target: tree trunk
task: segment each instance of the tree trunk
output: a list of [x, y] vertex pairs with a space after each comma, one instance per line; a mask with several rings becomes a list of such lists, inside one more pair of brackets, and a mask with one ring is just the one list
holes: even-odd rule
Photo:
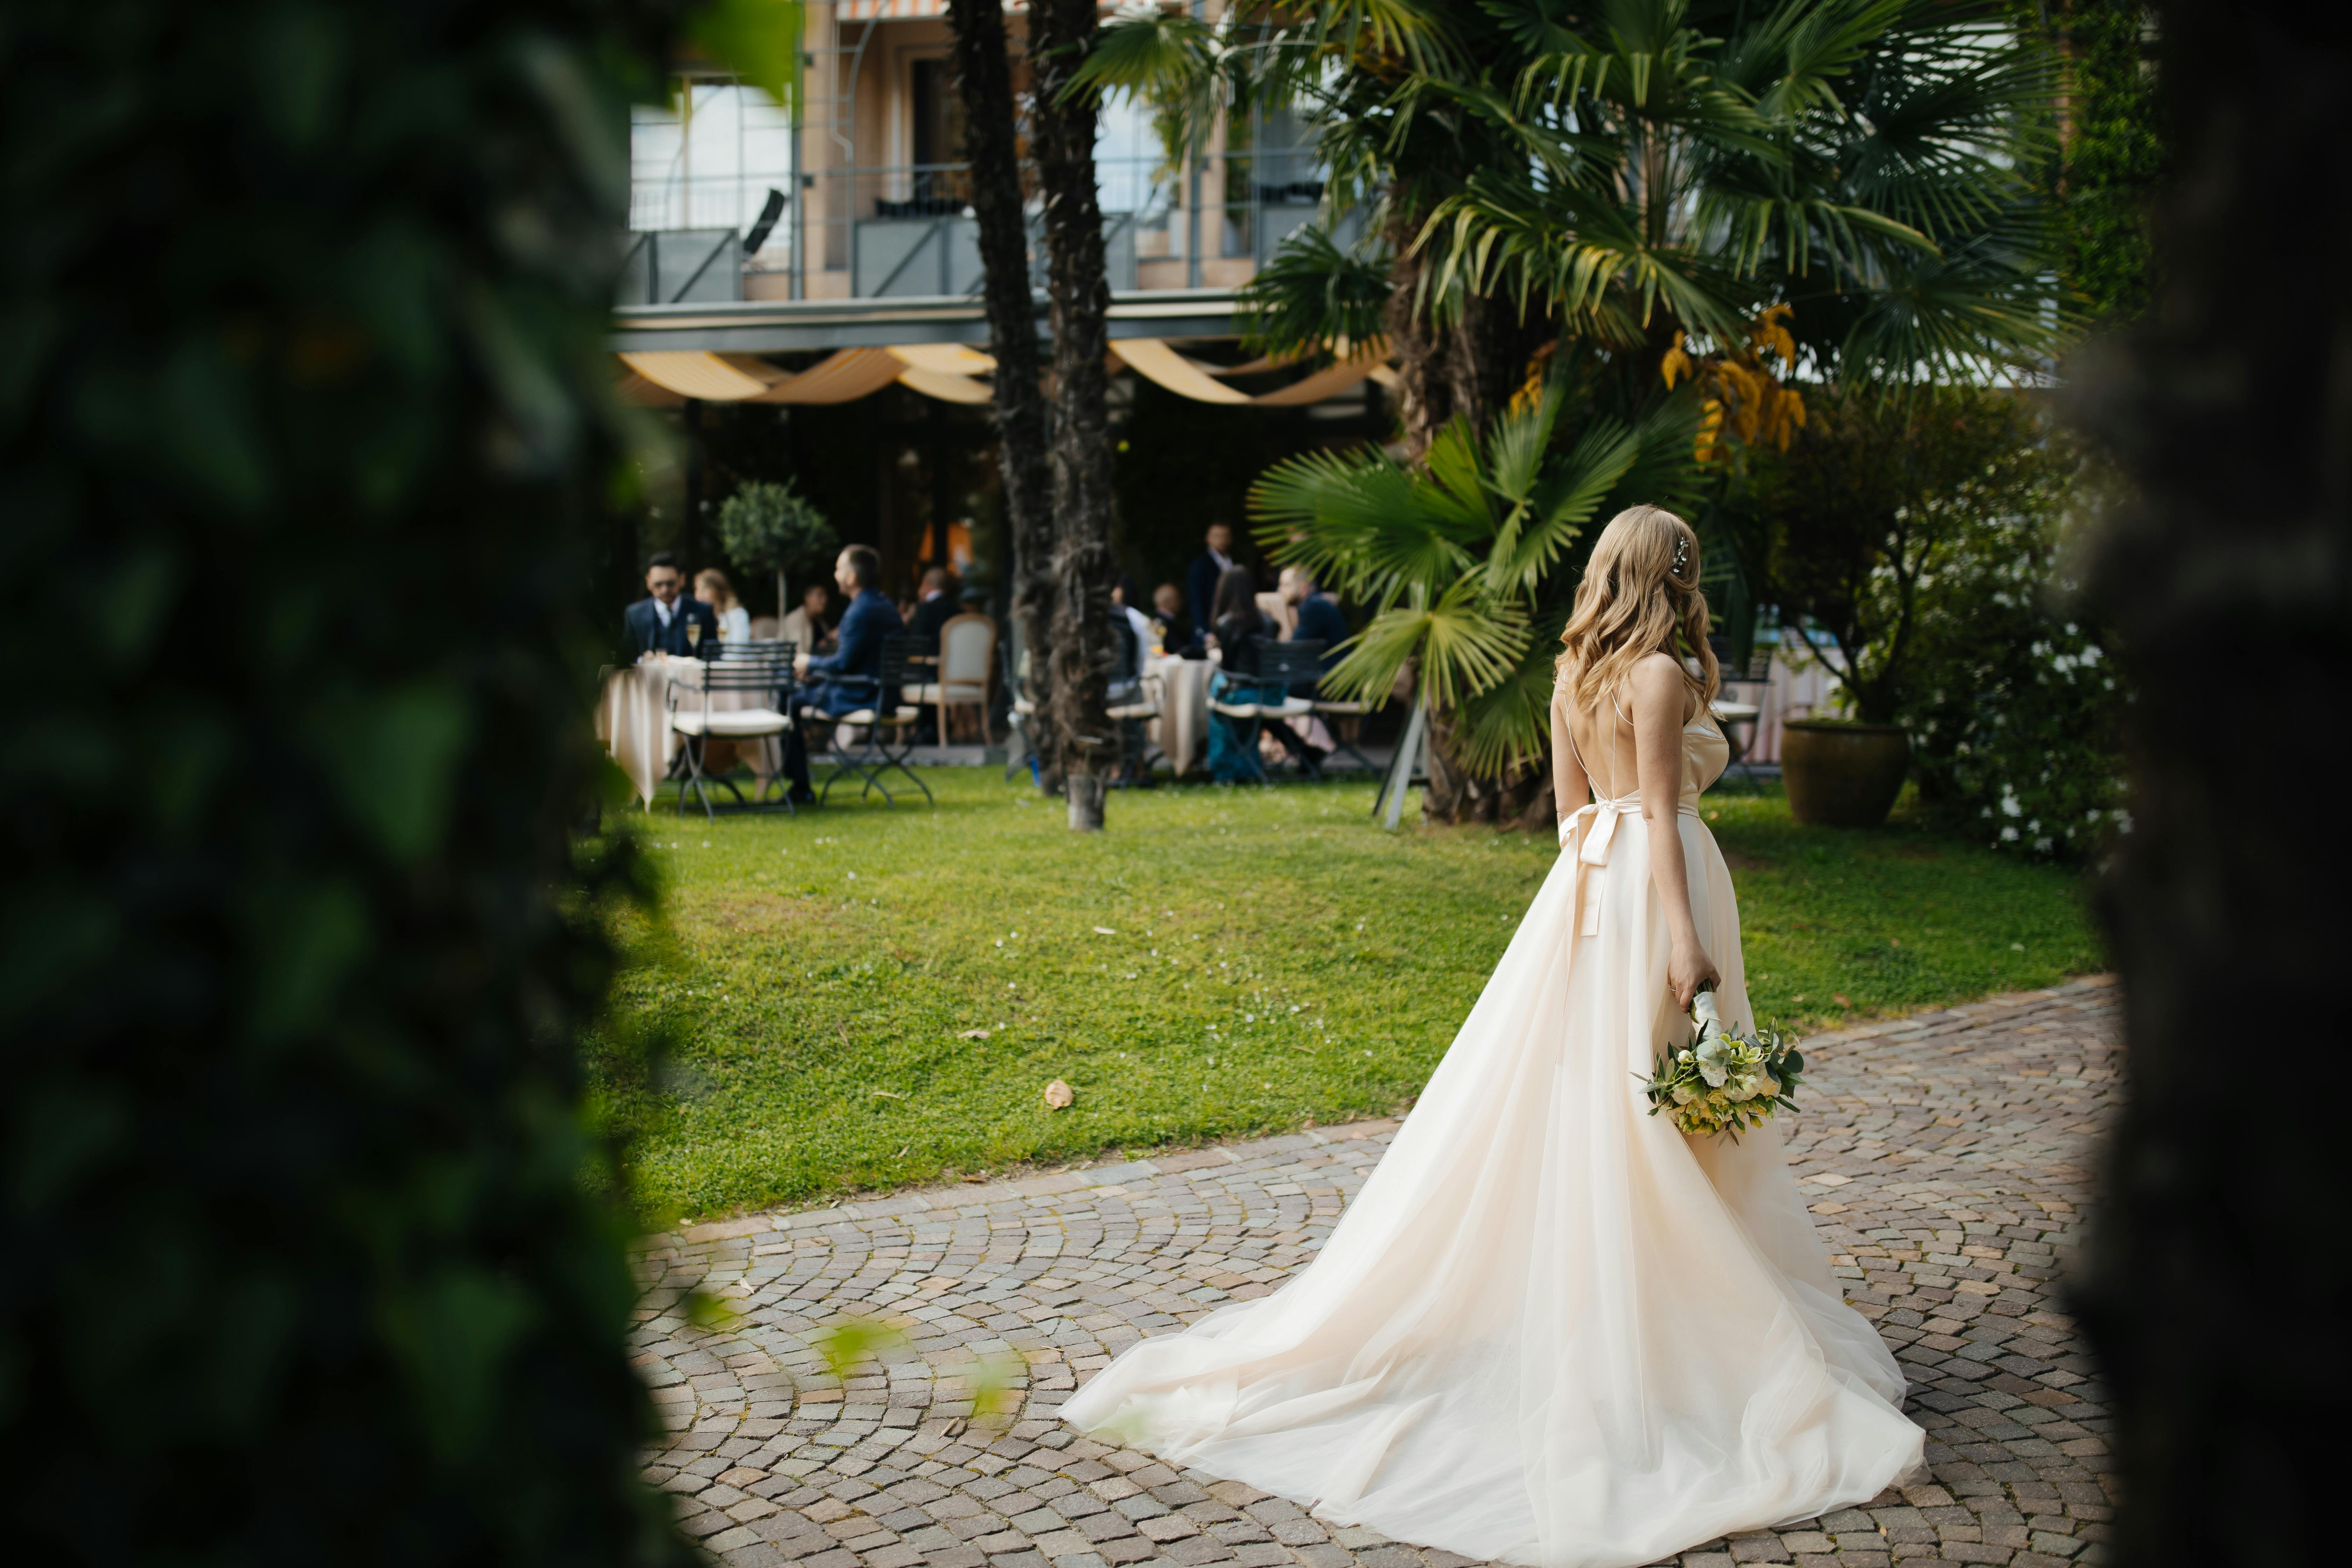
[[1117, 731], [1106, 710], [1108, 683], [1117, 658], [1110, 596], [1117, 574], [1111, 542], [1111, 468], [1107, 426], [1108, 289], [1094, 159], [1097, 111], [1091, 96], [1063, 97], [1072, 76], [1093, 48], [1098, 26], [1095, 0], [1036, 0], [1030, 11], [1029, 47], [1034, 88], [1034, 140], [1045, 213], [1049, 308], [1054, 339], [1051, 462], [1055, 533], [1053, 576], [1051, 731], [1055, 758], [1065, 781], [1073, 829], [1101, 827], [1103, 782], [1117, 754]]
[[[1523, 380], [1533, 352], [1549, 335], [1520, 324], [1507, 304], [1473, 295], [1454, 321], [1436, 325], [1414, 307], [1427, 261], [1410, 248], [1422, 222], [1401, 195], [1390, 231], [1393, 271], [1387, 321], [1391, 348], [1400, 356], [1400, 416], [1405, 462], [1419, 462], [1440, 428], [1459, 416], [1480, 427], [1507, 403]], [[1441, 823], [1488, 822], [1517, 826], [1535, 821], [1539, 800], [1549, 798], [1548, 758], [1499, 780], [1479, 777], [1457, 759], [1452, 714], [1431, 710], [1429, 781], [1423, 800], [1423, 821]]]
[[1470, 366], [1461, 333], [1454, 327], [1433, 323], [1419, 306], [1419, 294], [1427, 268], [1427, 256], [1412, 249], [1424, 216], [1412, 211], [1403, 192], [1393, 196], [1397, 205], [1389, 231], [1391, 263], [1391, 289], [1386, 312], [1390, 346], [1399, 358], [1399, 418], [1402, 432], [1404, 462], [1419, 462], [1437, 431], [1459, 414], [1480, 419], [1476, 378]]
[[[2133, 816], [2099, 901], [2123, 992], [2129, 1095], [2105, 1163], [2105, 1189], [2077, 1297], [2110, 1390], [2123, 1493], [2114, 1552], [2118, 1564], [2299, 1564], [2334, 1560], [2336, 1464], [2323, 1433], [2352, 1393], [2339, 1348], [2352, 1324], [2352, 1260], [2330, 1237], [2341, 1223], [2333, 1073], [2352, 1033], [2336, 994], [2352, 930], [2341, 880], [2352, 837], [2330, 790], [2250, 788], [2267, 763], [2325, 754], [2313, 718], [2334, 711], [2352, 648], [2352, 494], [2345, 484], [2352, 295], [2309, 284], [2339, 265], [2352, 172], [2307, 150], [2332, 143], [2352, 89], [2352, 47], [2344, 13], [2263, 0], [2203, 0], [2165, 11], [2162, 75], [2180, 134], [2174, 193], [2159, 215], [2159, 295], [2139, 327], [2085, 368], [2076, 412], [2134, 475], [2138, 500], [2103, 543], [2093, 588], [2141, 690], [2166, 695], [2132, 710]], [[2305, 301], [2292, 312], [2258, 308], [2286, 297]]]
[[1001, 0], [949, 0], [959, 84], [966, 116], [964, 155], [971, 164], [973, 205], [984, 278], [983, 293], [995, 361], [993, 416], [999, 438], [1005, 505], [1012, 544], [1012, 606], [1022, 646], [1030, 651], [1033, 691], [1051, 689], [1047, 654], [1053, 597], [1053, 516], [1047, 414], [1035, 323], [1006, 29]]

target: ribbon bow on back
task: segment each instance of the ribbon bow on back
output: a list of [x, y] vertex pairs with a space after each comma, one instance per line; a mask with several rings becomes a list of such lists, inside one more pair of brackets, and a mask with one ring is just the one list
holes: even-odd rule
[[1583, 910], [1577, 928], [1583, 936], [1599, 934], [1600, 889], [1588, 889], [1584, 868], [1606, 866], [1621, 816], [1640, 815], [1640, 796], [1632, 795], [1617, 799], [1594, 801], [1580, 808], [1559, 824], [1559, 841], [1563, 849], [1580, 831], [1582, 836], [1575, 864], [1572, 909], [1580, 903]]

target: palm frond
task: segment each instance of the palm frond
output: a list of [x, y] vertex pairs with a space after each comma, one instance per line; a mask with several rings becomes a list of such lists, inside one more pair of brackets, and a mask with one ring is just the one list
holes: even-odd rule
[[1550, 698], [1556, 679], [1557, 642], [1553, 638], [1530, 636], [1513, 668], [1494, 684], [1467, 697], [1456, 710], [1454, 742], [1458, 759], [1477, 776], [1500, 777], [1517, 766], [1543, 757], [1549, 743]]
[[1356, 638], [1354, 647], [1325, 679], [1325, 687], [1360, 700], [1378, 700], [1392, 689], [1399, 673], [1417, 658], [1421, 688], [1428, 702], [1449, 710], [1506, 678], [1524, 653], [1531, 635], [1527, 609], [1514, 602], [1486, 597], [1475, 575], [1455, 581], [1439, 594], [1393, 605], [1377, 613]]
[[1433, 596], [1476, 565], [1471, 546], [1482, 540], [1488, 527], [1475, 518], [1467, 519], [1423, 477], [1410, 473], [1377, 449], [1359, 453], [1309, 452], [1271, 467], [1251, 489], [1248, 502], [1259, 542], [1276, 563], [1305, 564], [1346, 596], [1385, 606], [1418, 590]]
[[1341, 247], [1320, 225], [1308, 224], [1293, 232], [1250, 282], [1236, 294], [1237, 323], [1246, 345], [1255, 352], [1281, 354], [1328, 348], [1340, 341], [1366, 342], [1381, 333], [1391, 287], [1389, 261], [1383, 250]]
[[1532, 596], [1543, 576], [1565, 553], [1606, 498], [1616, 490], [1642, 455], [1642, 432], [1603, 416], [1588, 426], [1564, 458], [1554, 463], [1526, 494], [1524, 524], [1507, 537], [1499, 537], [1488, 561], [1487, 576], [1490, 591]]

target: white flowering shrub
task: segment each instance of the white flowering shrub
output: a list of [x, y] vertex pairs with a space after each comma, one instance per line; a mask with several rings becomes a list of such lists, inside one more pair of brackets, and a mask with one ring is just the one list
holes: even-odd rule
[[1923, 798], [1958, 829], [2002, 849], [2038, 858], [2077, 860], [2092, 858], [2129, 822], [2124, 796], [2120, 731], [2130, 695], [2113, 653], [2095, 627], [2072, 617], [2073, 585], [2063, 572], [2061, 515], [2048, 514], [1995, 520], [1973, 530], [1924, 592], [1917, 677], [1901, 720], [1911, 733]]

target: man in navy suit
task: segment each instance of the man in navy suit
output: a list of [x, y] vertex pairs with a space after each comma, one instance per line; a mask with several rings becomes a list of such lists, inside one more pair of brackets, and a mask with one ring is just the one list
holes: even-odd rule
[[[1334, 600], [1319, 592], [1310, 567], [1285, 567], [1280, 581], [1280, 595], [1294, 608], [1295, 622], [1286, 640], [1322, 643], [1319, 673], [1326, 676], [1343, 657], [1335, 649], [1351, 634], [1346, 617]], [[1328, 754], [1308, 743], [1309, 720], [1281, 721], [1269, 728], [1307, 775], [1320, 777], [1320, 763]], [[1290, 688], [1291, 696], [1314, 700], [1320, 694], [1318, 679], [1296, 682]]]
[[[675, 555], [664, 551], [649, 557], [646, 582], [649, 596], [626, 607], [624, 623], [635, 654], [656, 652], [713, 659], [719, 657], [718, 622], [712, 607], [684, 595], [685, 579]], [[691, 641], [687, 629], [690, 624], [701, 626], [699, 645]]]
[[1193, 640], [1200, 643], [1213, 625], [1215, 591], [1223, 573], [1235, 564], [1230, 553], [1234, 542], [1231, 526], [1218, 521], [1208, 526], [1204, 538], [1205, 552], [1188, 567], [1187, 584]]
[[[1284, 569], [1280, 585], [1283, 597], [1295, 607], [1296, 620], [1288, 640], [1321, 642], [1324, 646], [1319, 669], [1327, 676], [1340, 659], [1337, 646], [1352, 634], [1344, 614], [1333, 599], [1319, 591], [1310, 567], [1294, 566]], [[1297, 695], [1311, 696], [1315, 693], [1302, 686], [1293, 689]]]
[[879, 589], [880, 565], [877, 552], [867, 545], [853, 544], [843, 549], [836, 561], [835, 583], [851, 601], [837, 628], [835, 651], [824, 656], [797, 655], [794, 666], [803, 681], [792, 699], [796, 721], [786, 741], [784, 764], [793, 801], [804, 804], [814, 798], [803, 731], [797, 719], [802, 713], [844, 714], [874, 705], [882, 697], [879, 689], [884, 638], [903, 631], [903, 623], [895, 606]]

